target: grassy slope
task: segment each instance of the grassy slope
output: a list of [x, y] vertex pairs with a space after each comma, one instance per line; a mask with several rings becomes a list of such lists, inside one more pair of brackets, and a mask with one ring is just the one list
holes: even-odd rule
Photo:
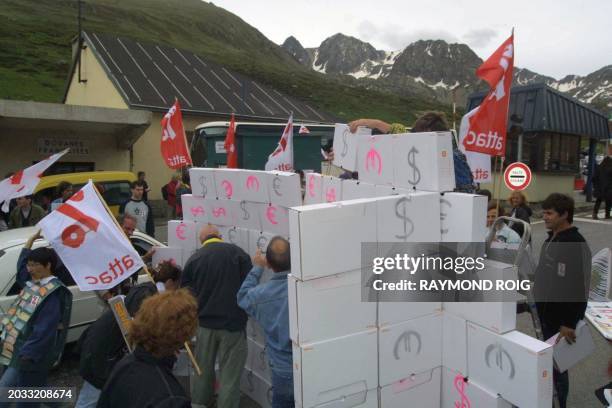
[[[390, 121], [412, 122], [421, 111], [433, 109], [449, 111], [448, 106], [416, 98], [401, 98], [394, 95], [343, 84], [334, 79], [313, 72], [297, 64], [279, 47], [238, 17], [210, 3], [194, 0], [89, 0], [84, 3], [85, 29], [132, 37], [144, 41], [157, 42], [189, 50], [250, 76], [279, 90], [309, 102], [342, 118], [374, 117]], [[0, 98], [60, 102], [68, 73], [71, 55], [70, 41], [76, 32], [76, 0], [0, 0]]]

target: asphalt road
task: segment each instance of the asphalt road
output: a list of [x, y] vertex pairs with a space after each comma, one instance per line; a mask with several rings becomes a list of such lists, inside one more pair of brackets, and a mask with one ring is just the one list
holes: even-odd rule
[[[594, 394], [594, 390], [606, 384], [612, 380], [606, 375], [608, 363], [612, 357], [612, 343], [606, 341], [594, 328], [591, 329], [596, 348], [593, 354], [570, 370], [570, 391], [568, 407], [573, 408], [589, 408], [602, 406]], [[576, 214], [574, 223], [585, 237], [593, 254], [607, 246], [612, 246], [612, 220], [592, 220], [589, 213]], [[68, 346], [67, 353], [60, 367], [51, 373], [50, 385], [57, 386], [81, 387], [82, 380], [78, 374], [78, 356], [71, 351], [71, 346]], [[535, 220], [532, 224], [532, 236], [535, 260], [537, 257], [541, 246], [547, 235], [543, 222]], [[518, 316], [517, 323], [517, 329], [527, 334], [535, 336], [529, 314], [523, 313]], [[167, 228], [160, 223], [157, 229], [156, 238], [166, 242]], [[255, 403], [247, 397], [243, 395], [240, 406], [247, 408], [258, 407]], [[599, 216], [603, 218], [603, 213]]]

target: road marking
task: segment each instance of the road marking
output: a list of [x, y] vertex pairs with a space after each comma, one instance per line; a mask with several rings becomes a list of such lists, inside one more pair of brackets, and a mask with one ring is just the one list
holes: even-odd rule
[[603, 220], [596, 220], [585, 218], [576, 218], [575, 220], [577, 221], [589, 223], [600, 224], [608, 225], [612, 225], [612, 222], [608, 220], [609, 221]]

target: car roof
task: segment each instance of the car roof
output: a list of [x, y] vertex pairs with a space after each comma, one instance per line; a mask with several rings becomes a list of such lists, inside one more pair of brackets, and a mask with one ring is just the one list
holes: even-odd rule
[[37, 192], [47, 188], [57, 186], [60, 182], [65, 181], [75, 184], [86, 184], [90, 178], [93, 182], [114, 181], [118, 181], [125, 180], [130, 182], [135, 180], [138, 178], [132, 172], [124, 171], [94, 171], [92, 172], [88, 172], [66, 173], [42, 177], [34, 192]]
[[[35, 234], [38, 229], [35, 225], [31, 227], [25, 227], [12, 229], [5, 231], [0, 232], [0, 250], [24, 244], [28, 238]], [[144, 238], [150, 241], [159, 242], [155, 238], [148, 235], [139, 231], [135, 231], [132, 237]]]

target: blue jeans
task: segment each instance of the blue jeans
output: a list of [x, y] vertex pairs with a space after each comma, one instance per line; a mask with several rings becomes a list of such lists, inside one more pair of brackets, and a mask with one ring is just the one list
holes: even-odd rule
[[76, 402], [75, 408], [95, 408], [101, 393], [101, 390], [97, 388], [88, 382], [84, 381], [78, 397], [77, 404]]
[[292, 372], [284, 372], [272, 371], [271, 375], [273, 395], [272, 398], [272, 408], [294, 408], [294, 397], [293, 376]]
[[[42, 387], [46, 386], [48, 373], [47, 371], [25, 371], [19, 370], [13, 367], [6, 367], [5, 371], [0, 379], [0, 387]], [[26, 402], [20, 402], [15, 404], [17, 408], [26, 407], [36, 407], [40, 406], [40, 403]], [[8, 407], [11, 403], [0, 403], [0, 408]]]

